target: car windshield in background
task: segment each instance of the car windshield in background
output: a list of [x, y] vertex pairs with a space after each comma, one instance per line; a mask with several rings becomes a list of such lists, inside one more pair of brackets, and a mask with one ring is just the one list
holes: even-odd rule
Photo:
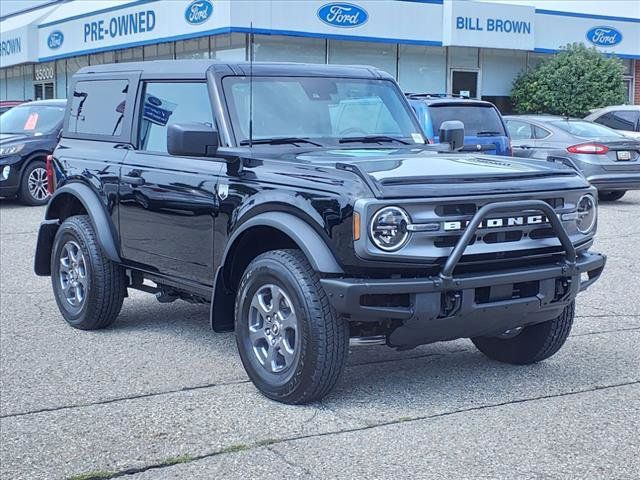
[[444, 121], [457, 120], [464, 122], [465, 136], [506, 136], [503, 124], [497, 111], [491, 105], [456, 104], [458, 105], [430, 105], [429, 110], [431, 116], [435, 136], [439, 133], [440, 126]]
[[[391, 81], [379, 80], [316, 77], [253, 77], [253, 103], [252, 108], [253, 124], [252, 139], [260, 143], [317, 145], [334, 144], [340, 141], [382, 143], [423, 143], [423, 138], [417, 125], [406, 105], [404, 99]], [[229, 76], [222, 81], [236, 139], [240, 145], [247, 145], [249, 138], [250, 98], [250, 83], [247, 77]]]
[[62, 120], [64, 115], [64, 107], [58, 106], [52, 106], [35, 105], [31, 106], [17, 106], [0, 115], [0, 131], [4, 134], [17, 134], [40, 135], [49, 133], [55, 129]]
[[575, 136], [588, 139], [595, 138], [604, 138], [608, 137], [619, 138], [625, 138], [623, 135], [614, 130], [599, 124], [589, 122], [580, 120], [559, 120], [548, 122], [552, 125]]

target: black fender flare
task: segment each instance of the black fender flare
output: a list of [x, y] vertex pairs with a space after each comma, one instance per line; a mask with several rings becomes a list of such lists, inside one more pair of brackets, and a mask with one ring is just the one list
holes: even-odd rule
[[88, 186], [82, 183], [69, 183], [57, 190], [49, 201], [45, 215], [45, 221], [41, 224], [38, 237], [35, 260], [35, 270], [38, 275], [50, 275], [50, 264], [51, 250], [56, 232], [60, 225], [59, 217], [56, 213], [61, 197], [70, 195], [76, 198], [81, 204], [89, 217], [96, 232], [98, 241], [105, 255], [114, 262], [121, 263], [119, 252], [119, 244], [115, 229], [106, 211], [103, 203], [95, 192]]
[[292, 214], [284, 212], [264, 212], [253, 217], [241, 224], [232, 234], [229, 239], [220, 264], [215, 276], [211, 308], [211, 324], [213, 329], [218, 332], [233, 330], [234, 307], [235, 297], [227, 288], [224, 271], [237, 242], [243, 233], [254, 227], [270, 227], [278, 230], [290, 237], [305, 255], [314, 270], [322, 274], [342, 275], [344, 272], [326, 242], [316, 230], [302, 219]]
[[318, 232], [306, 222], [300, 218], [290, 213], [277, 212], [267, 212], [256, 215], [240, 225], [230, 237], [222, 259], [221, 265], [225, 265], [228, 255], [234, 246], [237, 239], [250, 228], [258, 226], [266, 226], [279, 230], [291, 238], [303, 252], [316, 272], [331, 274], [344, 274], [343, 270], [336, 260], [334, 255]]

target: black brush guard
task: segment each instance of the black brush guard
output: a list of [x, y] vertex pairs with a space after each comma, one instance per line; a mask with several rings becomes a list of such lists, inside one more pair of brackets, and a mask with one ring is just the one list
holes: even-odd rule
[[[351, 320], [364, 321], [401, 320], [403, 324], [389, 335], [388, 342], [393, 346], [404, 347], [437, 341], [499, 333], [517, 327], [550, 320], [556, 317], [574, 300], [578, 293], [593, 284], [599, 277], [606, 262], [606, 256], [597, 253], [585, 252], [578, 254], [556, 213], [550, 205], [540, 200], [528, 200], [492, 203], [481, 207], [472, 219], [452, 251], [439, 275], [434, 277], [402, 279], [325, 278], [320, 281], [335, 311]], [[455, 270], [481, 223], [487, 216], [498, 212], [538, 212], [544, 214], [565, 252], [564, 259], [549, 265], [481, 273], [454, 275]], [[507, 286], [526, 282], [539, 282], [538, 294], [529, 297], [504, 299], [480, 303], [476, 302], [476, 289]], [[410, 300], [407, 306], [381, 306], [362, 304], [363, 297], [371, 298], [377, 295], [386, 296], [408, 295]]]

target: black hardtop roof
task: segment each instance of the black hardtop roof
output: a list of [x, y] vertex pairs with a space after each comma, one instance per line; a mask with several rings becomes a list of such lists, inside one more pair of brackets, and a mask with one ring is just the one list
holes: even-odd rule
[[156, 60], [150, 61], [106, 64], [84, 67], [77, 72], [78, 75], [95, 74], [104, 74], [120, 72], [142, 72], [143, 76], [158, 75], [165, 78], [170, 77], [180, 78], [184, 76], [192, 77], [197, 76], [204, 78], [209, 69], [231, 75], [249, 75], [252, 68], [254, 76], [266, 75], [273, 76], [303, 76], [364, 78], [393, 79], [388, 73], [371, 66], [355, 66], [293, 63], [256, 62], [252, 65], [248, 62], [226, 62], [211, 60]]

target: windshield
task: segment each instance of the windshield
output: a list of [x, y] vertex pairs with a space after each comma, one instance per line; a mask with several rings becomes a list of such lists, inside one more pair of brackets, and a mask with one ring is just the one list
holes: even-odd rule
[[605, 126], [586, 121], [576, 120], [559, 120], [550, 122], [550, 124], [575, 136], [586, 138], [599, 138], [606, 137], [625, 138], [623, 135]]
[[26, 105], [15, 107], [0, 115], [0, 132], [4, 134], [16, 134], [39, 135], [50, 133], [61, 123], [63, 118], [65, 109], [62, 106]]
[[[348, 139], [355, 140], [366, 137], [378, 141], [393, 141], [397, 139], [412, 143], [424, 143], [423, 137], [401, 94], [392, 82], [385, 80], [376, 80], [320, 77], [253, 77], [253, 140], [270, 139], [313, 139], [315, 143], [322, 145]], [[246, 144], [249, 138], [250, 92], [249, 78], [230, 76], [222, 81], [236, 139], [239, 144]]]
[[432, 119], [432, 123], [435, 136], [439, 132], [440, 126], [444, 121], [457, 120], [464, 122], [465, 136], [506, 136], [506, 134], [498, 112], [490, 105], [459, 104], [455, 105], [433, 105], [428, 108]]

